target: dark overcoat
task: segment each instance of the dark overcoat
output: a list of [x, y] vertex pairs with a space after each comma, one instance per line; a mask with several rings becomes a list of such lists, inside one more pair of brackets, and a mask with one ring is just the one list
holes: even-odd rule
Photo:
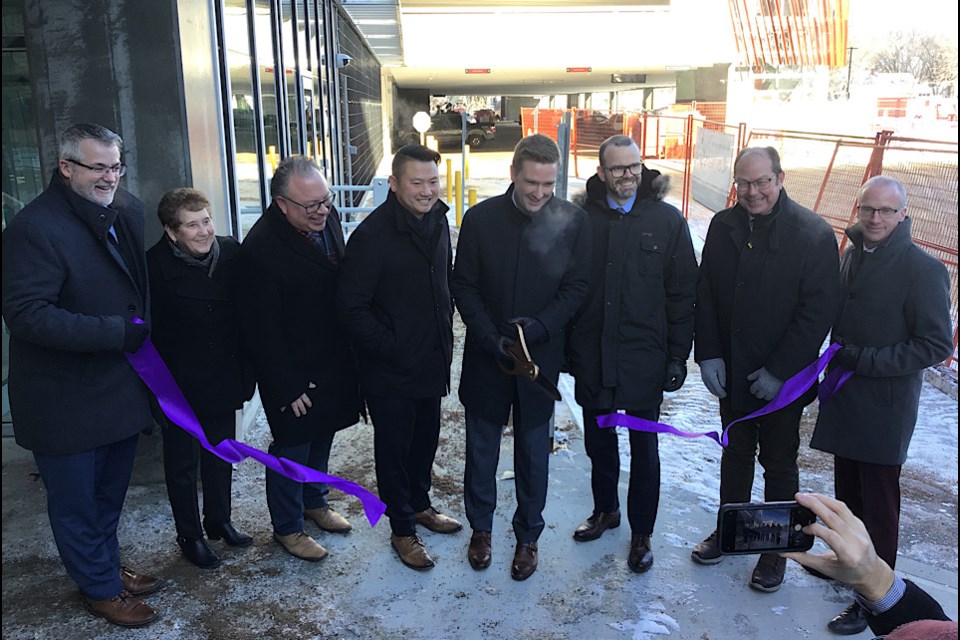
[[[834, 233], [830, 225], [815, 213], [790, 200], [784, 188], [772, 212], [751, 231], [748, 222], [748, 213], [738, 204], [715, 215], [709, 227], [701, 258], [695, 318], [695, 358], [697, 362], [715, 358], [724, 358], [727, 370], [727, 394], [735, 412], [752, 412], [766, 403], [749, 393], [748, 375], [763, 367], [783, 382], [816, 359], [836, 313], [839, 296], [839, 254]], [[810, 402], [816, 395], [812, 389], [803, 400]]]
[[[206, 269], [188, 264], [174, 254], [165, 234], [147, 253], [151, 289], [152, 339], [191, 407], [198, 416], [223, 414], [238, 409], [251, 397], [254, 387], [252, 367], [243, 357], [240, 340], [240, 331], [236, 308], [232, 295], [240, 244], [230, 236], [218, 236], [219, 256], [212, 278]], [[206, 432], [209, 439], [214, 442], [230, 435]]]
[[470, 209], [464, 218], [458, 241], [453, 281], [454, 299], [467, 328], [459, 393], [459, 397], [465, 408], [488, 422], [506, 425], [514, 399], [519, 405], [522, 424], [513, 424], [517, 428], [540, 426], [552, 417], [555, 402], [534, 383], [524, 378], [503, 373], [492, 356], [482, 350], [481, 343], [485, 335], [497, 333], [497, 325], [513, 317], [534, 317], [543, 323], [549, 334], [547, 342], [530, 347], [531, 357], [539, 366], [542, 374], [556, 384], [563, 359], [566, 325], [586, 298], [589, 284], [590, 254], [590, 226], [586, 213], [574, 204], [554, 196], [532, 217], [520, 211], [513, 202], [513, 184], [505, 194], [488, 199]]
[[927, 367], [945, 360], [953, 350], [950, 310], [950, 280], [944, 265], [911, 242], [910, 218], [906, 218], [873, 253], [863, 252], [863, 232], [858, 223], [846, 231], [852, 245], [845, 250], [841, 263], [842, 301], [832, 335], [834, 341], [860, 348], [855, 374], [836, 395], [821, 405], [811, 447], [853, 460], [884, 465], [903, 465], [917, 419], [923, 371]]
[[386, 201], [364, 219], [350, 237], [343, 263], [339, 292], [339, 311], [342, 323], [353, 339], [358, 350], [361, 376], [361, 391], [364, 396], [407, 398], [440, 398], [448, 393], [453, 347], [452, 321], [453, 309], [449, 282], [452, 270], [452, 252], [446, 204], [438, 201], [424, 220], [433, 225], [419, 237], [408, 220], [413, 215], [406, 212], [391, 190]]
[[[112, 204], [105, 208], [74, 193], [56, 170], [48, 188], [19, 213], [3, 232], [2, 313], [10, 333], [9, 356], [9, 397], [17, 444], [27, 449], [47, 455], [75, 454], [125, 439], [153, 425], [150, 409], [150, 394], [122, 352], [126, 324], [134, 316], [149, 320], [147, 268], [143, 248], [143, 203], [123, 189], [118, 189]], [[113, 225], [123, 246], [125, 259], [106, 236]]]
[[649, 410], [660, 406], [667, 359], [685, 362], [692, 348], [694, 325], [694, 308], [698, 267], [688, 227], [679, 210], [663, 201], [669, 181], [658, 172], [644, 167], [633, 208], [625, 215], [609, 208], [605, 184], [596, 175], [588, 179], [584, 196], [573, 199], [589, 213], [593, 251], [588, 299], [575, 316], [568, 331], [568, 364], [576, 382], [575, 390], [577, 403], [588, 409]]
[[[355, 360], [345, 335], [336, 319], [336, 290], [341, 269], [290, 224], [274, 202], [251, 229], [242, 242], [237, 263], [236, 298], [244, 349], [253, 366], [260, 394], [274, 440], [280, 447], [310, 442], [328, 430], [336, 430], [356, 424], [359, 418], [360, 404]], [[339, 214], [333, 209], [327, 218], [338, 256], [343, 256], [344, 240]], [[303, 417], [295, 417], [290, 405], [305, 392], [310, 396], [312, 407]], [[311, 382], [317, 387], [307, 390]]]

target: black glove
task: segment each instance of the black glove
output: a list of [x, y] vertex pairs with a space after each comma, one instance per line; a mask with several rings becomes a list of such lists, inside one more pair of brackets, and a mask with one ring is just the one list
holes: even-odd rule
[[513, 325], [519, 324], [523, 330], [525, 339], [528, 346], [540, 344], [546, 341], [548, 337], [548, 333], [544, 324], [536, 318], [530, 317], [517, 317], [508, 320], [497, 327], [501, 334], [512, 338], [516, 337], [516, 331]]
[[514, 341], [507, 337], [496, 333], [492, 333], [484, 337], [481, 343], [481, 347], [483, 351], [508, 367], [512, 369], [514, 365], [513, 359], [505, 350], [513, 345]]
[[857, 364], [862, 350], [858, 347], [850, 345], [846, 345], [832, 358], [832, 363], [851, 371], [856, 372], [857, 368]]
[[672, 392], [679, 390], [682, 386], [685, 380], [687, 374], [687, 370], [685, 362], [677, 360], [669, 360], [666, 365], [663, 387], [663, 391]]
[[122, 350], [125, 352], [132, 353], [137, 351], [145, 341], [150, 331], [145, 324], [135, 324], [131, 322], [127, 322], [124, 326], [124, 334]]

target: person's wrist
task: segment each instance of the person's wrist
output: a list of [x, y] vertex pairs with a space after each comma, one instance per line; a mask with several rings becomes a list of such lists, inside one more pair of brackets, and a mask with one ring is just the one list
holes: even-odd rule
[[890, 590], [894, 583], [895, 577], [893, 570], [883, 561], [877, 558], [876, 562], [876, 566], [866, 573], [863, 580], [851, 585], [865, 600], [875, 602], [880, 601]]

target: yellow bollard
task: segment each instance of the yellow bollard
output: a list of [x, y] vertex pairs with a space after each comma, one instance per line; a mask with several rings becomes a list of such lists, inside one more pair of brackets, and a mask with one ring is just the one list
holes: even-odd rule
[[455, 190], [456, 196], [455, 200], [456, 204], [455, 213], [456, 227], [461, 227], [463, 216], [463, 197], [461, 181], [461, 171], [455, 171]]
[[276, 168], [278, 164], [278, 159], [275, 145], [269, 145], [267, 157], [273, 171], [275, 172]]
[[446, 202], [449, 203], [452, 201], [453, 197], [452, 165], [452, 159], [447, 157], [446, 162], [446, 171], [445, 175], [446, 185]]
[[464, 179], [469, 181], [470, 177], [470, 148], [468, 144], [464, 148]]
[[468, 208], [473, 207], [477, 202], [477, 192], [476, 188], [469, 188], [468, 191]]

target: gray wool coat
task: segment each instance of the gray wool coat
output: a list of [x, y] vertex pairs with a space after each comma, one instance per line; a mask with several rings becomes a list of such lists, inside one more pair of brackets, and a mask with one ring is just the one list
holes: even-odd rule
[[850, 459], [874, 464], [897, 465], [904, 463], [916, 422], [923, 369], [946, 359], [953, 350], [950, 310], [950, 280], [944, 265], [911, 242], [910, 221], [907, 217], [873, 253], [864, 253], [862, 231], [857, 223], [846, 231], [853, 244], [845, 251], [841, 263], [842, 301], [831, 338], [859, 351], [855, 374], [835, 396], [821, 405], [810, 447]]

